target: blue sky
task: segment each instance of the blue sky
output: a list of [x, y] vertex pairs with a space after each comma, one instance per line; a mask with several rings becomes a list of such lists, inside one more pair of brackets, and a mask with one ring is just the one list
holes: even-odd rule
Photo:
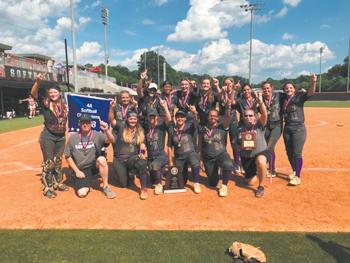
[[[110, 23], [108, 27], [108, 47], [111, 65], [121, 64], [135, 70], [140, 54], [147, 50], [158, 50], [175, 69], [194, 73], [216, 75], [240, 75], [248, 78], [249, 38], [250, 15], [239, 7], [242, 4], [250, 4], [247, 0], [192, 0], [188, 1], [172, 0], [103, 0], [81, 0], [75, 2], [75, 15], [78, 63], [83, 64], [89, 62], [96, 65], [104, 61], [103, 40], [103, 29], [101, 21], [101, 5], [110, 9]], [[350, 1], [344, 0], [331, 1], [325, 0], [266, 0], [259, 11], [254, 14], [253, 51], [253, 82], [258, 82], [270, 77], [278, 79], [293, 77], [311, 72], [319, 72], [319, 47], [324, 47], [322, 67], [325, 71], [335, 64], [342, 63], [348, 52], [348, 43], [350, 35]], [[56, 57], [57, 61], [64, 59], [63, 39], [67, 38], [71, 47], [69, 0], [16, 0], [0, 0], [0, 43], [12, 45], [14, 53], [37, 52]]]

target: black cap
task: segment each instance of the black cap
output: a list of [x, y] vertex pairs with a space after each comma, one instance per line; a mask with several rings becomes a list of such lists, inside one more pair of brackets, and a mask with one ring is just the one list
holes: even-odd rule
[[148, 113], [147, 115], [150, 116], [158, 116], [158, 112], [155, 108], [151, 108]]
[[87, 114], [82, 114], [79, 119], [79, 122], [82, 123], [91, 123], [92, 120], [91, 115]]
[[55, 89], [59, 91], [60, 93], [61, 91], [61, 89], [59, 85], [57, 84], [54, 85], [49, 87], [48, 89]]
[[175, 117], [180, 116], [180, 115], [186, 117], [187, 115], [187, 113], [181, 110], [180, 110], [176, 112]]
[[127, 114], [127, 118], [132, 117], [137, 117], [138, 116], [137, 112], [133, 111], [128, 111]]

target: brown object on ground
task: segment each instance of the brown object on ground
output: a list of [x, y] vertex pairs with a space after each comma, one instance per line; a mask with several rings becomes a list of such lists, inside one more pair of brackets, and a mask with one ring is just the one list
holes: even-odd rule
[[241, 258], [245, 260], [245, 262], [250, 262], [254, 259], [262, 263], [266, 263], [266, 257], [263, 251], [262, 251], [258, 248], [251, 245], [239, 242], [233, 242], [231, 246], [228, 250], [229, 250], [229, 252], [233, 254], [233, 256]]
[[[215, 190], [202, 185], [202, 192], [199, 196], [190, 191], [172, 195], [150, 195], [147, 201], [140, 200], [137, 191], [116, 187], [113, 179], [110, 187], [118, 196], [112, 200], [106, 199], [102, 191], [93, 189], [85, 199], [77, 198], [72, 187], [66, 192], [58, 192], [58, 197], [52, 200], [43, 197], [39, 175], [42, 158], [38, 138], [42, 127], [38, 127], [0, 134], [0, 204], [1, 210], [0, 225], [1, 229], [120, 229], [195, 230], [233, 230], [258, 231], [350, 231], [350, 126], [344, 126], [341, 131], [334, 126], [340, 122], [349, 122], [350, 109], [318, 108], [306, 108], [307, 132], [307, 141], [304, 148], [304, 167], [302, 173], [302, 184], [296, 187], [288, 187], [286, 177], [291, 171], [285, 152], [282, 136], [277, 146], [277, 177], [273, 179], [272, 185], [267, 178], [265, 184], [265, 194], [263, 198], [255, 198], [253, 189], [245, 186], [242, 177], [232, 176], [228, 186], [228, 197], [220, 198]], [[112, 152], [109, 148], [109, 162], [112, 162]], [[202, 173], [202, 184], [207, 181]]]

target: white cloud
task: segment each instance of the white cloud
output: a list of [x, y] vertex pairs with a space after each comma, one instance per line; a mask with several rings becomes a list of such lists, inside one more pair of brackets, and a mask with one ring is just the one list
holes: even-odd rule
[[298, 76], [303, 75], [308, 75], [306, 76], [310, 75], [311, 72], [306, 70], [303, 70], [297, 73]]
[[98, 0], [96, 1], [91, 4], [91, 8], [95, 8], [101, 5], [102, 3], [102, 1], [100, 0]]
[[136, 32], [135, 32], [131, 30], [126, 29], [122, 31], [124, 32], [124, 33], [130, 36], [134, 36], [137, 35]]
[[295, 7], [302, 1], [300, 0], [283, 0], [283, 3], [289, 5], [293, 7]]
[[275, 16], [279, 18], [281, 18], [285, 16], [288, 12], [288, 8], [287, 7], [283, 7]]
[[142, 24], [147, 25], [154, 25], [155, 23], [156, 22], [151, 19], [147, 18], [145, 18], [144, 20], [143, 18]]
[[99, 43], [95, 42], [84, 42], [81, 47], [78, 48], [76, 52], [77, 52], [77, 61], [78, 59], [79, 63], [88, 62], [92, 63], [93, 61], [90, 60], [96, 60], [96, 57], [101, 57], [102, 54], [103, 56], [103, 52], [101, 50], [101, 46]]
[[159, 6], [161, 6], [167, 3], [169, 1], [167, 0], [154, 0], [154, 3]]
[[[185, 19], [178, 22], [173, 33], [167, 36], [167, 41], [198, 41], [210, 39], [217, 39], [227, 37], [227, 29], [234, 26], [239, 27], [250, 22], [250, 17], [249, 13], [240, 8], [240, 5], [245, 4], [249, 4], [249, 2], [244, 0], [227, 1], [213, 0], [190, 0], [190, 8]], [[256, 22], [261, 23], [270, 21], [272, 12], [271, 11], [265, 15], [255, 15]]]
[[330, 28], [332, 27], [328, 24], [323, 24], [319, 26], [321, 27], [319, 28], [326, 29]]
[[295, 38], [295, 35], [291, 34], [290, 34], [286, 32], [286, 33], [283, 34], [282, 37], [283, 40], [290, 40]]

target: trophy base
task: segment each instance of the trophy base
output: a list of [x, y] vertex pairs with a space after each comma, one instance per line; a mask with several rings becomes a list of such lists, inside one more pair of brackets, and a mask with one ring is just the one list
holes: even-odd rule
[[166, 194], [177, 193], [181, 193], [186, 192], [186, 189], [167, 189], [169, 190], [164, 190], [165, 195]]

